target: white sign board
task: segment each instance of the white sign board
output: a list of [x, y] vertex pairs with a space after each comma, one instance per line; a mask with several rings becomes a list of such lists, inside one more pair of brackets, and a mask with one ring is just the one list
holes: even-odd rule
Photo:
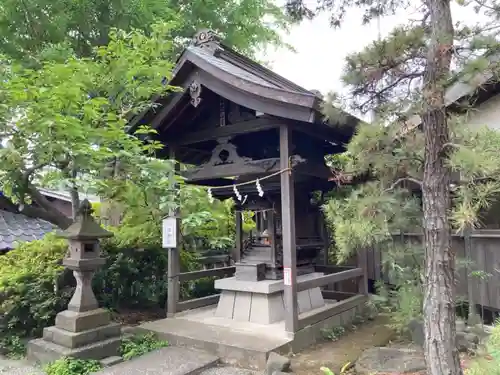
[[177, 221], [175, 217], [168, 217], [163, 219], [162, 226], [162, 248], [177, 248]]
[[291, 278], [291, 268], [287, 267], [284, 267], [283, 270], [284, 281], [284, 285], [288, 286], [292, 285]]

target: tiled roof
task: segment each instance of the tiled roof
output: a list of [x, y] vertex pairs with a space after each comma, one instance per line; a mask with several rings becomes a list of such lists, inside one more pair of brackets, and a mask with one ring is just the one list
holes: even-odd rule
[[0, 250], [11, 249], [15, 247], [16, 242], [27, 242], [40, 239], [47, 233], [56, 229], [52, 224], [44, 220], [31, 218], [21, 214], [12, 213], [4, 210], [0, 210]]

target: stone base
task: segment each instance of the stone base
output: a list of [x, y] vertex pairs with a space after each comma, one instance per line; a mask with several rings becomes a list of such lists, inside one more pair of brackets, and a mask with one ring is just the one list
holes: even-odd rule
[[43, 332], [43, 339], [58, 345], [73, 349], [93, 343], [115, 337], [119, 337], [121, 333], [121, 325], [116, 323], [111, 323], [107, 325], [79, 332], [73, 332], [62, 329], [55, 326], [45, 328]]
[[235, 266], [236, 271], [235, 272], [235, 279], [243, 281], [260, 281], [266, 278], [266, 263], [236, 263]]
[[121, 337], [115, 337], [100, 342], [73, 349], [69, 348], [41, 339], [32, 340], [28, 343], [27, 350], [27, 359], [33, 362], [41, 364], [46, 364], [54, 361], [62, 357], [69, 357], [81, 359], [91, 359], [100, 360], [109, 357], [116, 356], [119, 351], [119, 348], [121, 344]]
[[116, 323], [110, 323], [110, 316], [109, 312], [103, 309], [95, 309], [95, 310], [84, 312], [76, 312], [67, 310], [60, 313], [56, 316], [56, 325], [44, 329], [42, 338], [30, 341], [28, 344], [28, 358], [33, 361], [43, 363], [55, 360], [63, 356], [71, 356], [77, 358], [98, 360], [109, 357], [117, 356], [121, 340], [121, 325]]
[[[282, 280], [244, 281], [233, 278], [215, 280], [215, 288], [221, 290], [221, 294], [216, 311], [216, 317], [261, 324], [272, 324], [284, 320], [287, 307], [284, 300], [284, 285]], [[302, 291], [297, 294], [297, 299], [299, 314], [304, 313], [317, 308], [325, 306], [325, 303], [320, 288], [316, 287], [308, 290]], [[306, 280], [324, 275], [321, 273], [316, 273], [296, 277], [298, 281]]]

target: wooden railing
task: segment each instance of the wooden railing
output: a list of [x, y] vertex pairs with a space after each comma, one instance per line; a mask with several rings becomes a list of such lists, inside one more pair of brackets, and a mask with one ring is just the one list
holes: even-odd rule
[[[313, 315], [308, 315], [302, 318], [298, 317], [298, 325], [297, 329], [299, 330], [322, 321], [328, 318], [342, 313], [362, 304], [366, 301], [368, 294], [368, 279], [366, 269], [366, 251], [361, 251], [358, 255], [357, 267], [345, 267], [333, 265], [320, 265], [315, 267], [316, 271], [325, 273], [325, 275], [318, 278], [298, 282], [296, 287], [298, 292], [318, 287], [323, 288], [322, 293], [324, 299], [338, 301], [332, 304], [327, 304], [324, 308]], [[358, 288], [357, 293], [349, 293], [325, 289], [325, 287], [347, 280], [354, 279], [357, 283]]]
[[[298, 282], [296, 286], [297, 293], [309, 289], [319, 287], [323, 288], [322, 293], [324, 299], [337, 301], [336, 303], [327, 305], [323, 310], [316, 314], [304, 317], [298, 319], [298, 330], [319, 322], [327, 318], [351, 309], [363, 303], [366, 299], [368, 292], [366, 266], [366, 255], [362, 252], [358, 257], [358, 262], [357, 267], [345, 267], [333, 265], [317, 265], [314, 270], [326, 274], [318, 278]], [[235, 266], [224, 266], [214, 268], [180, 273], [169, 278], [168, 293], [168, 304], [169, 308], [168, 315], [172, 316], [177, 313], [187, 310], [194, 309], [216, 304], [219, 300], [220, 294], [213, 295], [182, 301], [180, 301], [180, 283], [198, 280], [204, 278], [218, 277], [221, 278], [233, 276], [235, 271]], [[341, 291], [331, 290], [324, 288], [346, 280], [352, 280], [353, 278], [356, 282], [358, 287], [357, 293], [350, 293]], [[220, 264], [220, 258], [213, 258], [214, 263]], [[206, 261], [205, 264], [209, 264], [212, 262]]]
[[[193, 281], [205, 278], [218, 277], [220, 278], [233, 276], [235, 270], [235, 266], [227, 266], [230, 262], [229, 256], [223, 255], [217, 255], [199, 258], [204, 269], [195, 271], [185, 272], [169, 277], [167, 311], [168, 316], [172, 316], [177, 313], [187, 310], [194, 309], [216, 304], [220, 298], [220, 294], [213, 295], [181, 301], [180, 298], [180, 284], [184, 282]], [[176, 263], [172, 268], [177, 269], [179, 260], [178, 256], [171, 260]], [[213, 266], [216, 268], [211, 268]]]

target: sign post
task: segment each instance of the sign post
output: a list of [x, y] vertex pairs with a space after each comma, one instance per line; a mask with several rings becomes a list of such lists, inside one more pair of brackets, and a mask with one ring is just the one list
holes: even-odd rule
[[177, 247], [177, 221], [176, 217], [168, 217], [162, 220], [162, 247], [166, 249], [171, 249]]

